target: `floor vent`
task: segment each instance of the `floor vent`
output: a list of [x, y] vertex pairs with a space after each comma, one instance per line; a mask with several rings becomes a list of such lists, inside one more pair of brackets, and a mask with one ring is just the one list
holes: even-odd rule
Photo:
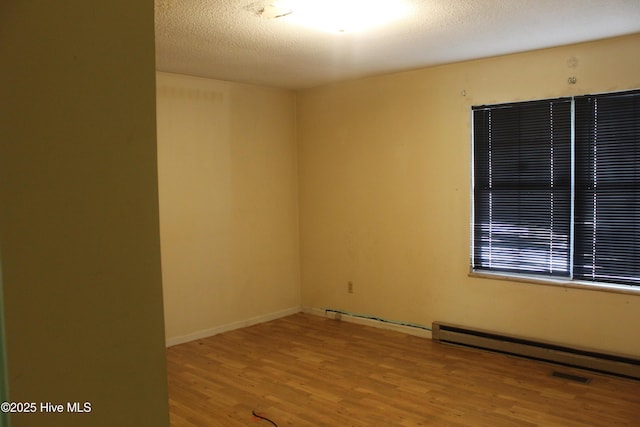
[[567, 373], [558, 371], [552, 371], [551, 376], [567, 380], [584, 384], [587, 384], [591, 382], [590, 378], [572, 374]]
[[554, 343], [529, 339], [439, 322], [433, 322], [432, 339], [438, 342], [493, 351], [516, 356], [556, 363], [561, 365], [580, 368], [640, 380], [640, 359], [625, 355], [598, 352], [594, 350], [565, 346]]

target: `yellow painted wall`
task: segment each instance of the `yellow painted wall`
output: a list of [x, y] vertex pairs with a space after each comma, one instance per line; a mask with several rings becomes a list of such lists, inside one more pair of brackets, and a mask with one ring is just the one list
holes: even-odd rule
[[295, 92], [158, 72], [157, 79], [158, 153], [163, 274], [165, 301], [166, 334], [169, 344], [211, 334], [223, 328], [253, 319], [299, 309], [300, 303], [297, 163], [295, 125]]
[[[640, 356], [640, 342], [637, 331], [640, 320], [640, 296], [492, 280], [468, 277], [470, 245], [470, 106], [485, 104], [640, 88], [640, 34], [621, 38], [448, 65], [343, 83], [302, 91], [298, 95], [298, 130], [300, 182], [301, 255], [303, 306], [318, 308], [332, 308], [422, 324], [438, 320]], [[353, 281], [354, 294], [347, 293], [347, 281]], [[568, 85], [568, 77], [577, 77], [577, 85]]]
[[[163, 320], [157, 185], [154, 66], [154, 1], [81, 2], [77, 1], [35, 2], [12, 0], [0, 2], [0, 151], [0, 240], [5, 309], [10, 400], [35, 403], [40, 413], [12, 415], [12, 427], [99, 426], [169, 426]], [[48, 414], [40, 412], [40, 401], [64, 405], [68, 402], [90, 402], [92, 412], [80, 414]]]

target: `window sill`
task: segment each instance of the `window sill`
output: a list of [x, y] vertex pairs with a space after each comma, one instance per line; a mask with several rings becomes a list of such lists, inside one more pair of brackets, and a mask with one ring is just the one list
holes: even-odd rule
[[499, 273], [479, 272], [473, 270], [469, 272], [468, 277], [489, 279], [543, 285], [586, 290], [636, 295], [640, 296], [640, 286], [638, 287], [623, 285], [618, 285], [602, 283], [597, 283], [558, 279], [554, 279], [546, 277], [523, 275]]

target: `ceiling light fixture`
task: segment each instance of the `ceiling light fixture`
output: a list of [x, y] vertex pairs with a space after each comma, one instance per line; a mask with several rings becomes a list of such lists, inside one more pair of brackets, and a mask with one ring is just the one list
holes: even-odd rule
[[409, 6], [403, 0], [275, 0], [264, 6], [261, 15], [266, 18], [281, 18], [294, 24], [329, 32], [358, 32], [367, 30], [401, 18], [409, 13]]

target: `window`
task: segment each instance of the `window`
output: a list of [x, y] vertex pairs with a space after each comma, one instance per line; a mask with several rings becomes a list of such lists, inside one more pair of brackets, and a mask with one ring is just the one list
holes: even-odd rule
[[640, 91], [627, 92], [486, 106], [473, 107], [473, 209], [472, 268], [476, 271], [556, 277], [585, 281], [640, 286]]

